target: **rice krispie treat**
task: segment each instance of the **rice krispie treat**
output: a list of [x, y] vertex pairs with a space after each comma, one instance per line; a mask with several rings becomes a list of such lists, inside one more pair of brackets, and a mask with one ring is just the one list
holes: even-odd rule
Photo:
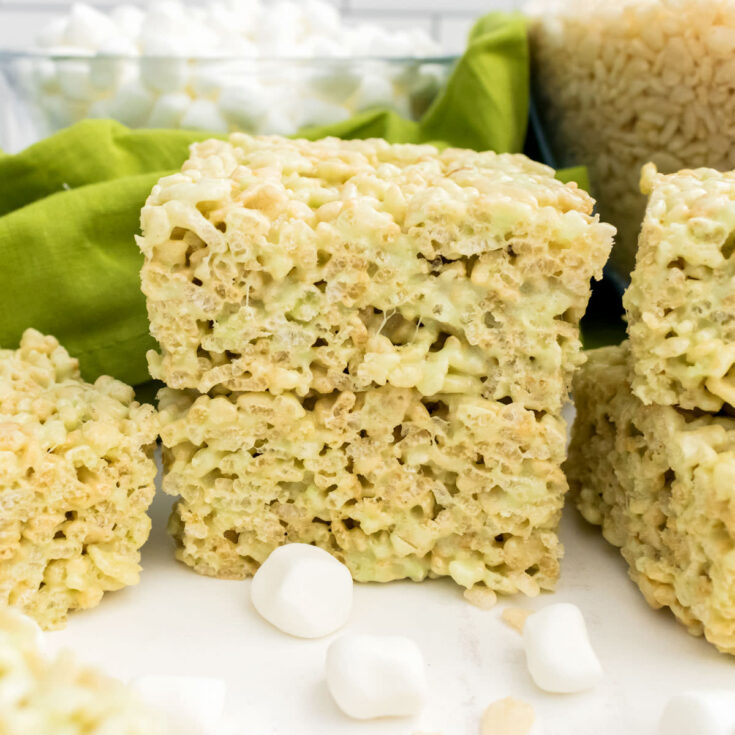
[[303, 399], [293, 393], [246, 392], [212, 396], [166, 389], [159, 393], [165, 468], [164, 491], [180, 497], [169, 526], [178, 544], [177, 557], [201, 573], [236, 579], [253, 573], [275, 547], [286, 542], [313, 543], [329, 551], [348, 566], [356, 580], [385, 582], [393, 579], [448, 575], [464, 587], [533, 594], [552, 587], [557, 577], [561, 550], [556, 533], [566, 482], [560, 467], [565, 451], [566, 430], [561, 418], [472, 395], [449, 393], [425, 397], [416, 389], [388, 385], [357, 393], [346, 391]]
[[467, 394], [512, 401], [536, 410], [558, 411], [563, 403], [573, 369], [581, 362], [578, 323], [588, 301], [590, 278], [600, 276], [615, 230], [592, 216], [593, 201], [582, 189], [555, 181], [553, 171], [522, 156], [408, 145], [391, 145], [381, 140], [351, 141], [328, 139], [315, 142], [234, 134], [228, 142], [212, 140], [194, 145], [182, 172], [159, 181], [141, 214], [143, 236], [138, 241], [146, 261], [141, 274], [152, 330], [162, 353], [149, 355], [151, 374], [171, 387], [209, 390], [291, 392], [301, 397], [315, 392], [358, 391], [383, 385], [416, 390], [422, 395]]
[[38, 647], [37, 631], [30, 620], [12, 609], [0, 605], [0, 717], [0, 731], [5, 735], [125, 735], [165, 735], [164, 722], [161, 716], [145, 708], [122, 683], [78, 664], [70, 654], [65, 652], [53, 659], [46, 657]]
[[601, 526], [605, 539], [620, 548], [633, 578], [653, 608], [668, 606], [692, 634], [702, 634], [723, 652], [735, 653], [735, 418], [686, 411], [672, 406], [645, 405], [632, 394], [630, 382], [631, 366], [628, 346], [624, 345], [592, 351], [587, 363], [574, 379], [574, 392], [577, 411], [566, 470], [572, 494], [583, 516], [590, 522]]
[[63, 627], [68, 611], [96, 606], [104, 593], [137, 583], [139, 574], [139, 549], [148, 537], [151, 522], [146, 512], [153, 498], [156, 469], [152, 456], [159, 425], [153, 407], [135, 402], [132, 388], [109, 377], [101, 377], [92, 385], [80, 379], [77, 360], [71, 358], [54, 338], [27, 329], [18, 350], [0, 350], [0, 602], [16, 606], [36, 619], [45, 628]]
[[633, 382], [634, 393], [645, 403], [655, 403], [716, 412], [725, 404], [735, 406], [735, 260], [735, 172], [721, 173], [711, 169], [683, 170], [671, 175], [660, 175], [652, 164], [643, 169], [642, 190], [650, 196], [639, 243], [638, 255], [630, 287], [624, 297], [635, 375]]

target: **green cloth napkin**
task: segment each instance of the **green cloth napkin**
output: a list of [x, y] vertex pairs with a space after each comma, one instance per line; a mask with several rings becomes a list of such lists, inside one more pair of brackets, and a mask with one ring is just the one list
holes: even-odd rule
[[[87, 121], [75, 125], [15, 155], [0, 155], [0, 347], [16, 347], [23, 330], [31, 326], [56, 336], [80, 361], [84, 377], [89, 380], [106, 373], [134, 385], [150, 380], [144, 353], [156, 345], [149, 334], [145, 303], [139, 287], [139, 271], [143, 260], [132, 238], [139, 228], [139, 212], [156, 180], [180, 168], [192, 143], [212, 136], [203, 132], [163, 130], [130, 130], [115, 121]], [[529, 56], [525, 23], [521, 16], [494, 13], [480, 19], [470, 33], [467, 50], [457, 62], [447, 86], [420, 122], [412, 122], [390, 111], [367, 112], [339, 124], [302, 131], [302, 135], [313, 139], [330, 135], [346, 138], [382, 137], [392, 142], [428, 142], [500, 152], [520, 152], [525, 137], [529, 103]], [[576, 170], [569, 175], [584, 185], [584, 170]]]

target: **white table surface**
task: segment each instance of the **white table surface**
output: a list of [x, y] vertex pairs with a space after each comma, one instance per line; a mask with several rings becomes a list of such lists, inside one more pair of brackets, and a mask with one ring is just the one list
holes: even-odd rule
[[[511, 695], [531, 701], [544, 723], [545, 735], [656, 735], [658, 717], [667, 698], [683, 690], [702, 687], [735, 687], [735, 658], [720, 654], [702, 639], [689, 636], [667, 611], [652, 611], [626, 575], [626, 566], [617, 550], [605, 543], [597, 530], [584, 523], [572, 507], [566, 509], [560, 532], [566, 549], [558, 591], [529, 601], [522, 597], [503, 600], [491, 611], [478, 610], [463, 599], [460, 588], [446, 580], [356, 585], [353, 618], [344, 630], [412, 636], [423, 649], [428, 668], [431, 695], [425, 709], [417, 718], [354, 722], [343, 715], [332, 702], [323, 679], [324, 655], [330, 638], [314, 641], [293, 640], [262, 621], [249, 603], [249, 581], [224, 581], [200, 576], [176, 561], [164, 527], [173, 500], [159, 492], [152, 508], [153, 532], [143, 551], [143, 575], [139, 586], [106, 595], [98, 609], [73, 614], [66, 630], [48, 634], [50, 648], [74, 647], [79, 657], [125, 680], [144, 673], [205, 675], [225, 678], [228, 686], [227, 713], [238, 722], [237, 732], [243, 735], [471, 735], [478, 733], [480, 714], [491, 701]], [[578, 603], [586, 616], [591, 638], [605, 669], [607, 678], [595, 691], [576, 695], [548, 695], [536, 690], [526, 670], [520, 636], [500, 621], [500, 613], [507, 604], [535, 609], [560, 600]]]

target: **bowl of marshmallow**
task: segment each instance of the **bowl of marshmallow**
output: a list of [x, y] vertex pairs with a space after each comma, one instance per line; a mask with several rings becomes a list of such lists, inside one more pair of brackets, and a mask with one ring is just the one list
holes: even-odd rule
[[160, 0], [143, 9], [132, 5], [119, 5], [105, 12], [81, 3], [41, 28], [31, 49], [0, 49], [0, 148], [11, 153], [83, 118], [113, 118], [131, 127], [196, 129], [224, 133], [238, 130], [258, 134], [292, 134], [303, 128], [340, 122], [355, 114], [377, 108], [394, 110], [407, 118], [418, 119], [430, 105], [449, 76], [456, 57], [443, 52], [441, 46], [422, 30], [390, 31], [370, 23], [350, 23], [326, 0], [262, 2], [258, 0], [221, 0], [184, 7], [178, 0]]

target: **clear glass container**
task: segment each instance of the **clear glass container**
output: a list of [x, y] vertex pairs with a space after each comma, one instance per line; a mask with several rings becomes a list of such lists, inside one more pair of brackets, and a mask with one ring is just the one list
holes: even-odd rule
[[735, 0], [557, 0], [542, 0], [528, 7], [533, 64], [534, 99], [539, 125], [549, 144], [549, 164], [560, 166], [586, 164], [601, 217], [619, 228], [610, 266], [621, 281], [626, 281], [634, 264], [637, 240], [647, 200], [638, 189], [642, 165], [652, 160], [662, 173], [705, 166], [723, 170], [735, 169]]
[[304, 127], [340, 122], [360, 112], [376, 108], [389, 108], [412, 120], [421, 117], [445, 84], [457, 57], [406, 58], [386, 57], [259, 58], [72, 55], [0, 50], [0, 148], [11, 153], [83, 118], [113, 118], [131, 127], [203, 129], [221, 133], [237, 130], [261, 134], [292, 134]]

